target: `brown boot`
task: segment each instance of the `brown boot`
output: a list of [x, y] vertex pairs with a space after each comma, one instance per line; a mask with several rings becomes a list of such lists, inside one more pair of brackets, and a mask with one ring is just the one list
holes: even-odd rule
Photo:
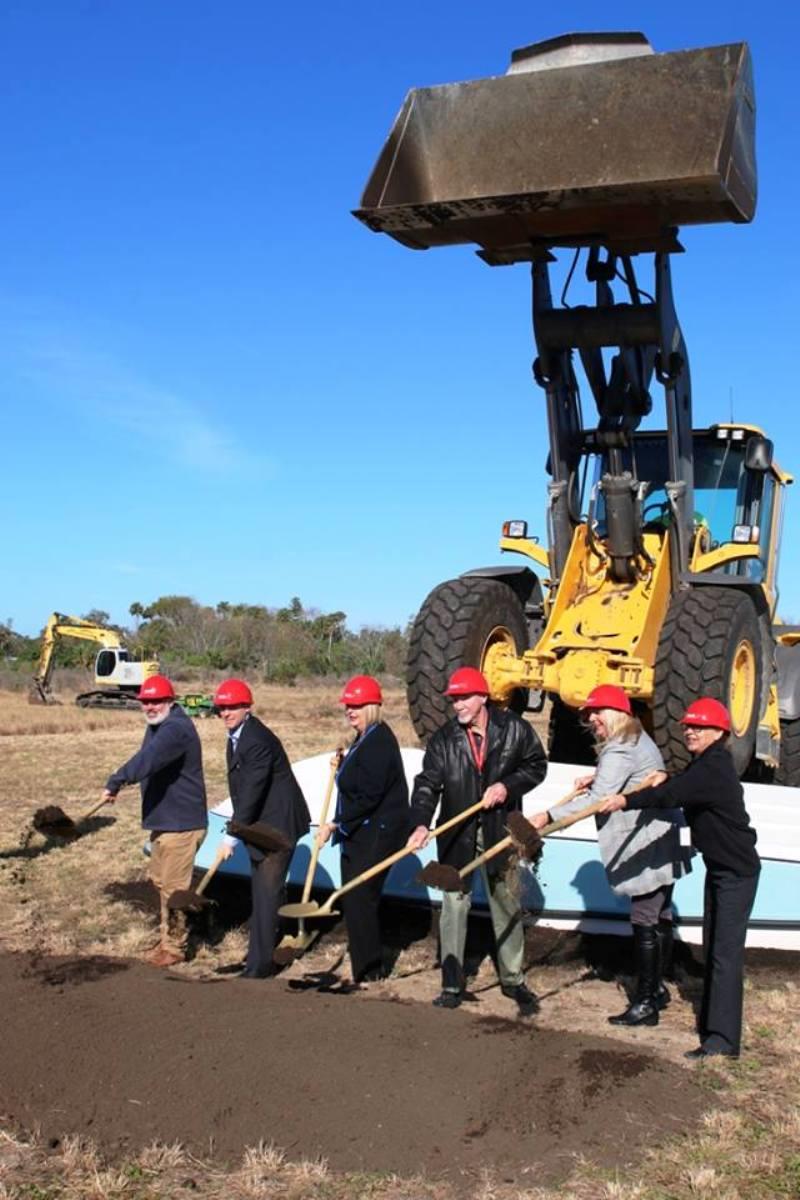
[[167, 948], [162, 946], [149, 955], [145, 956], [145, 960], [148, 964], [158, 968], [165, 968], [185, 961], [184, 956]]

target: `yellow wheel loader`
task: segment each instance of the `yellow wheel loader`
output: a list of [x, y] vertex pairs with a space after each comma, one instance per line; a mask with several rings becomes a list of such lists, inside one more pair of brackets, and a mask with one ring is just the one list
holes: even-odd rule
[[[656, 54], [643, 34], [574, 34], [514, 51], [507, 75], [409, 92], [354, 214], [371, 228], [415, 249], [473, 243], [488, 266], [531, 264], [535, 383], [544, 391], [549, 437], [548, 548], [529, 536], [525, 521], [508, 521], [499, 545], [527, 557], [531, 565], [482, 567], [433, 588], [414, 623], [410, 646], [407, 693], [415, 728], [425, 740], [449, 715], [442, 692], [450, 671], [465, 663], [485, 671], [494, 698], [523, 710], [551, 701], [550, 754], [559, 761], [587, 761], [589, 748], [576, 712], [594, 685], [611, 682], [628, 692], [673, 770], [688, 761], [676, 723], [689, 701], [703, 694], [721, 699], [732, 711], [732, 752], [739, 772], [800, 786], [800, 630], [777, 624], [777, 562], [784, 489], [793, 479], [778, 467], [769, 438], [755, 425], [729, 422], [693, 429], [688, 354], [672, 297], [671, 255], [681, 252], [678, 225], [751, 221], [756, 206], [755, 107], [749, 49], [738, 44]], [[566, 298], [579, 266], [593, 302], [571, 307]], [[596, 419], [583, 421], [576, 355], [595, 403]], [[663, 429], [642, 428], [653, 409], [654, 384], [664, 393]], [[552, 298], [551, 267], [562, 257], [568, 268], [559, 304]]]

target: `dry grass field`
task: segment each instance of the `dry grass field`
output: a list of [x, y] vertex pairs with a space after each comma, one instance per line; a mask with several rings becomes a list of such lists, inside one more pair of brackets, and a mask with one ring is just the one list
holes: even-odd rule
[[[700, 987], [690, 977], [659, 1031], [610, 1032], [603, 1017], [620, 1005], [616, 984], [594, 977], [555, 934], [531, 964], [530, 981], [545, 1002], [537, 1026], [614, 1036], [622, 1050], [644, 1048], [686, 1071], [687, 1081], [701, 1076], [708, 1095], [708, 1114], [688, 1131], [669, 1139], [654, 1128], [651, 1149], [624, 1177], [580, 1161], [557, 1189], [507, 1182], [491, 1162], [471, 1200], [554, 1200], [555, 1196], [580, 1200], [745, 1200], [800, 1196], [800, 969], [767, 960], [755, 963], [747, 980], [745, 1053], [739, 1062], [700, 1068], [683, 1064], [681, 1051], [693, 1044], [691, 1000]], [[57, 804], [76, 817], [98, 801], [106, 776], [138, 747], [142, 727], [137, 713], [98, 713], [65, 704], [57, 708], [30, 708], [20, 695], [0, 694], [0, 950], [44, 957], [138, 956], [152, 940], [149, 918], [129, 900], [147, 876], [136, 794], [124, 792], [105, 820], [101, 811], [89, 835], [71, 844], [49, 841], [30, 830], [31, 814], [42, 805]], [[421, 1178], [411, 1182], [382, 1172], [354, 1176], [336, 1173], [323, 1161], [293, 1163], [280, 1147], [264, 1144], [247, 1149], [238, 1168], [221, 1172], [211, 1159], [194, 1156], [179, 1145], [153, 1145], [107, 1160], [88, 1139], [68, 1138], [51, 1147], [36, 1129], [22, 1130], [0, 1120], [0, 1198], [150, 1200], [192, 1196], [302, 1200], [342, 1200], [364, 1196], [380, 1200], [454, 1199], [465, 1191]], [[257, 693], [257, 711], [283, 740], [292, 759], [331, 749], [345, 734], [334, 685], [262, 688]], [[438, 982], [430, 939], [403, 948], [393, 979], [376, 987], [374, 997], [429, 1004]], [[199, 943], [194, 961], [178, 969], [190, 982], [241, 956], [246, 934], [234, 926], [216, 943]], [[210, 802], [224, 798], [224, 731], [216, 720], [200, 721]], [[399, 688], [387, 696], [386, 715], [404, 745], [416, 744]], [[341, 958], [341, 944], [328, 938], [317, 949], [311, 964], [319, 971]], [[493, 983], [492, 969], [482, 966], [475, 990]]]

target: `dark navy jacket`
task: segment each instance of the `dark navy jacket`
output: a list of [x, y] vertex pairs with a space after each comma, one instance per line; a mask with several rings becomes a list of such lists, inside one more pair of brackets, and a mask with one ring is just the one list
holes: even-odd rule
[[142, 825], [147, 830], [175, 832], [207, 828], [208, 821], [200, 739], [192, 721], [176, 703], [162, 724], [146, 727], [141, 749], [109, 778], [105, 787], [115, 795], [124, 785], [140, 782], [142, 798]]
[[335, 840], [355, 839], [368, 834], [370, 826], [397, 832], [401, 838], [407, 837], [410, 825], [408, 791], [402, 759], [396, 737], [388, 725], [382, 722], [373, 726], [351, 746], [337, 775], [338, 797], [336, 818], [341, 832]]

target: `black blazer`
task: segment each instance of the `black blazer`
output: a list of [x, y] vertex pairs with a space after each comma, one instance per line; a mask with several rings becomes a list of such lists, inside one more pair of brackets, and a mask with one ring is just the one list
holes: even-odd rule
[[[245, 825], [263, 821], [284, 833], [293, 844], [310, 830], [310, 816], [303, 794], [292, 771], [287, 755], [278, 737], [256, 717], [250, 715], [244, 723], [233, 755], [229, 738], [227, 749], [228, 783], [235, 819]], [[251, 858], [260, 861], [264, 853], [248, 845]]]
[[344, 828], [345, 837], [336, 840], [358, 839], [359, 833], [377, 825], [404, 835], [408, 833], [410, 816], [407, 785], [400, 750], [395, 735], [385, 723], [379, 723], [354, 745], [338, 774], [338, 796], [336, 819]]

